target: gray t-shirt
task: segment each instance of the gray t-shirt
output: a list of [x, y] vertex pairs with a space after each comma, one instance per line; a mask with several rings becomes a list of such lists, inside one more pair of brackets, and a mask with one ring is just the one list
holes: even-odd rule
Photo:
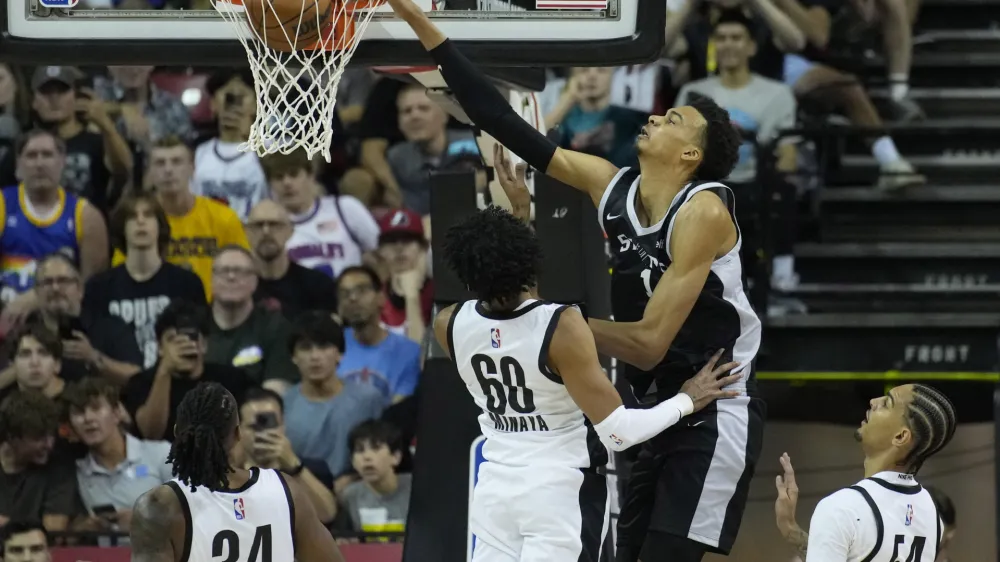
[[406, 141], [397, 144], [388, 149], [386, 158], [403, 194], [405, 207], [423, 215], [430, 214], [430, 177], [432, 172], [465, 155], [479, 155], [478, 146], [471, 131], [449, 130], [447, 134], [447, 143], [444, 153], [437, 157], [426, 154], [417, 143]]
[[[683, 106], [689, 104], [689, 96], [693, 93], [708, 97], [729, 112], [731, 121], [745, 133], [752, 133], [760, 144], [773, 141], [781, 130], [794, 128], [796, 123], [796, 100], [790, 87], [782, 83], [753, 74], [748, 84], [741, 88], [733, 89], [724, 87], [717, 75], [686, 84], [678, 94], [675, 106]], [[756, 178], [756, 151], [752, 143], [746, 141], [740, 148], [739, 162], [728, 179], [734, 182], [750, 182]], [[784, 138], [781, 142], [794, 142], [793, 138]]]
[[382, 496], [363, 481], [354, 482], [344, 489], [340, 497], [340, 501], [350, 516], [353, 530], [357, 532], [404, 532], [412, 484], [411, 474], [399, 474], [398, 479], [398, 486], [395, 492]]
[[381, 393], [371, 386], [344, 380], [341, 392], [327, 401], [314, 401], [302, 395], [301, 383], [289, 388], [284, 397], [286, 434], [296, 455], [302, 458], [324, 459], [332, 475], [336, 477], [349, 470], [351, 453], [348, 441], [349, 432], [360, 423], [380, 417], [384, 403]]

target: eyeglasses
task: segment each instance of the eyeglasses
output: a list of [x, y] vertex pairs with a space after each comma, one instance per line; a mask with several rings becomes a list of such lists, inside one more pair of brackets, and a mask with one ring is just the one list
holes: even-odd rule
[[59, 285], [68, 286], [72, 286], [79, 283], [79, 279], [75, 277], [63, 276], [36, 278], [35, 284], [38, 286], [47, 288]]
[[213, 274], [222, 277], [229, 277], [244, 278], [255, 274], [255, 270], [249, 267], [229, 266], [212, 267]]

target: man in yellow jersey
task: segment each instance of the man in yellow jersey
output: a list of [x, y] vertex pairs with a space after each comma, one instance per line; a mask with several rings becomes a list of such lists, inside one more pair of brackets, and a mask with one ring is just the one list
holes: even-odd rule
[[[167, 217], [170, 228], [170, 242], [166, 257], [167, 261], [190, 269], [202, 280], [208, 299], [212, 293], [212, 261], [216, 250], [230, 244], [245, 248], [249, 247], [242, 223], [236, 214], [227, 205], [205, 197], [194, 195], [189, 188], [194, 165], [191, 151], [178, 137], [169, 136], [155, 143], [150, 153], [147, 183], [154, 192]], [[116, 250], [112, 265], [124, 263], [124, 255]]]

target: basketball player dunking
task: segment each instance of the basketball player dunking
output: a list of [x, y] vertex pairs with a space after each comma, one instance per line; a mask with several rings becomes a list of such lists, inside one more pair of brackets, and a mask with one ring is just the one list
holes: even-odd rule
[[240, 443], [238, 407], [235, 398], [218, 383], [202, 383], [186, 394], [178, 408], [175, 436], [169, 457], [176, 479], [151, 490], [138, 499], [133, 510], [130, 533], [133, 562], [209, 562], [225, 556], [226, 560], [324, 562], [344, 562], [331, 535], [324, 527], [304, 491], [294, 482], [275, 470], [233, 468], [229, 461], [231, 451]]
[[728, 176], [738, 159], [740, 138], [726, 111], [704, 97], [687, 106], [670, 109], [664, 116], [651, 116], [636, 142], [641, 170], [619, 169], [601, 158], [561, 149], [519, 117], [483, 74], [460, 53], [411, 0], [389, 0], [398, 16], [407, 21], [439, 67], [450, 89], [474, 123], [531, 165], [562, 182], [587, 193], [598, 208], [601, 223], [614, 247], [612, 306], [616, 322], [589, 320], [599, 350], [626, 362], [625, 375], [638, 396], [657, 402], [670, 399], [683, 382], [704, 366], [716, 349], [727, 349], [724, 360], [737, 362], [739, 399], [719, 401], [642, 445], [633, 466], [619, 518], [617, 559], [622, 562], [696, 562], [708, 551], [728, 553], [735, 539], [745, 506], [750, 482], [762, 445], [765, 406], [757, 396], [753, 364], [760, 342], [760, 323], [744, 292], [740, 233], [735, 221], [732, 191], [716, 181]]
[[560, 561], [598, 562], [610, 515], [606, 479], [596, 470], [608, 462], [606, 447], [617, 451], [648, 439], [719, 398], [735, 397], [739, 393], [720, 389], [739, 380], [740, 374], [719, 377], [737, 366], [734, 362], [715, 368], [721, 350], [674, 396], [650, 409], [627, 409], [599, 363], [594, 339], [581, 312], [577, 308], [540, 301], [534, 296], [541, 251], [531, 228], [505, 210], [492, 206], [449, 229], [446, 237], [445, 260], [478, 299], [444, 308], [433, 322], [436, 338], [455, 361], [462, 379], [482, 412], [478, 419], [485, 438], [483, 454], [487, 462], [481, 465], [469, 517], [470, 530], [478, 537], [473, 557], [474, 562]]
[[941, 545], [944, 528], [931, 494], [914, 479], [924, 461], [946, 446], [955, 432], [957, 421], [954, 406], [942, 393], [929, 386], [912, 384], [895, 387], [884, 396], [872, 400], [865, 420], [855, 434], [865, 455], [864, 466], [865, 479], [852, 486], [837, 491], [820, 501], [812, 515], [809, 535], [799, 527], [795, 518], [798, 490], [790, 458], [786, 453], [780, 460], [784, 474], [776, 478], [778, 497], [775, 507], [778, 526], [786, 540], [795, 545], [806, 562], [934, 562]]

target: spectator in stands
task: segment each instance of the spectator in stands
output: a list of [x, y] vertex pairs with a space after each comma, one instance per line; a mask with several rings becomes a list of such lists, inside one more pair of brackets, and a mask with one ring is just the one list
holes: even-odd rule
[[5, 377], [12, 373], [14, 384], [6, 386], [0, 393], [0, 401], [15, 395], [22, 396], [26, 393], [37, 392], [51, 399], [60, 398], [66, 387], [66, 381], [59, 375], [64, 352], [62, 344], [57, 334], [38, 322], [29, 322], [6, 339], [11, 352], [9, 358], [11, 364], [4, 372]]
[[[873, 129], [882, 129], [883, 122], [869, 96], [857, 78], [818, 61], [823, 60], [830, 40], [832, 15], [829, 9], [840, 10], [841, 2], [832, 3], [828, 0], [775, 0], [777, 4], [802, 30], [808, 43], [801, 56], [788, 54], [785, 59], [784, 82], [792, 87], [797, 97], [807, 106], [813, 106], [825, 115], [828, 111], [842, 111], [853, 125]], [[901, 156], [892, 138], [887, 133], [869, 141], [872, 154], [879, 164], [881, 171], [878, 186], [884, 189], [892, 189], [925, 182], [925, 178], [916, 173], [912, 165]], [[906, 99], [897, 108], [914, 104]]]
[[287, 346], [291, 326], [281, 313], [255, 304], [254, 295], [257, 285], [256, 265], [252, 254], [242, 247], [232, 246], [220, 249], [214, 260], [213, 275], [212, 322], [208, 337], [207, 362], [228, 365], [238, 368], [256, 385], [262, 385], [283, 394], [290, 383], [298, 382], [299, 378]]
[[403, 532], [405, 528], [412, 485], [411, 474], [396, 474], [402, 455], [402, 445], [399, 430], [384, 421], [372, 420], [363, 423], [353, 429], [349, 437], [352, 454], [352, 466], [361, 477], [360, 481], [354, 482], [346, 487], [340, 497], [341, 503], [349, 514], [354, 532]]
[[0, 185], [9, 185], [17, 182], [14, 172], [14, 147], [16, 140], [29, 124], [29, 107], [28, 91], [17, 68], [7, 64], [0, 63]]
[[284, 419], [284, 404], [280, 395], [268, 389], [250, 389], [240, 409], [241, 431], [241, 447], [236, 449], [234, 463], [239, 466], [277, 469], [296, 480], [306, 491], [321, 521], [328, 524], [336, 516], [336, 502], [332, 492], [333, 480], [325, 461], [298, 457], [285, 434]]
[[956, 524], [956, 512], [954, 504], [949, 496], [935, 486], [924, 486], [930, 494], [937, 509], [938, 514], [944, 527], [942, 533], [935, 562], [952, 562], [948, 549], [954, 538], [957, 529]]
[[300, 317], [296, 322], [288, 345], [295, 363], [301, 374], [302, 382], [290, 388], [284, 397], [286, 434], [296, 454], [301, 458], [324, 459], [332, 476], [339, 477], [350, 469], [350, 448], [348, 438], [349, 432], [362, 421], [380, 417], [384, 402], [383, 396], [373, 387], [342, 380], [336, 374], [345, 345], [344, 335], [339, 325], [327, 314], [313, 311]]
[[21, 313], [26, 313], [37, 306], [36, 294], [32, 290], [37, 260], [56, 252], [67, 252], [72, 259], [79, 262], [84, 279], [107, 268], [108, 256], [106, 224], [100, 213], [93, 205], [60, 187], [59, 181], [66, 161], [66, 146], [60, 138], [45, 130], [33, 130], [23, 135], [16, 146], [18, 174], [22, 185], [3, 188], [3, 208], [1, 220], [4, 225], [0, 238], [0, 267], [3, 287], [2, 300]]
[[172, 441], [177, 407], [187, 392], [202, 382], [215, 382], [221, 384], [241, 403], [248, 388], [256, 386], [242, 371], [229, 365], [206, 365], [207, 337], [211, 326], [207, 311], [200, 305], [178, 299], [173, 301], [161, 313], [156, 323], [156, 334], [159, 341], [159, 360], [157, 364], [131, 378], [122, 390], [122, 400], [135, 425], [136, 435], [146, 439]]
[[414, 393], [420, 374], [420, 344], [409, 339], [402, 335], [385, 330], [379, 319], [385, 299], [377, 273], [368, 266], [359, 266], [345, 270], [337, 282], [341, 316], [347, 328], [344, 332], [346, 347], [338, 369], [338, 376], [343, 380], [371, 386], [378, 390], [386, 407]]
[[886, 60], [887, 78], [889, 83], [893, 118], [898, 121], [904, 122], [924, 118], [923, 110], [909, 97], [909, 74], [911, 66], [913, 49], [912, 26], [918, 7], [918, 2], [905, 0], [852, 0], [851, 4], [867, 24], [881, 26], [884, 52]]
[[95, 79], [95, 89], [103, 99], [114, 103], [113, 107], [116, 111], [116, 124], [122, 135], [142, 152], [147, 152], [151, 144], [167, 136], [175, 136], [188, 141], [193, 140], [194, 132], [188, 110], [180, 100], [172, 94], [158, 88], [150, 79], [154, 66], [108, 66], [110, 79], [102, 78]]
[[712, 39], [713, 26], [720, 13], [726, 10], [739, 9], [753, 22], [754, 40], [758, 48], [751, 62], [751, 69], [758, 74], [774, 80], [781, 80], [785, 53], [796, 53], [806, 45], [805, 38], [801, 30], [770, 0], [719, 0], [708, 2], [701, 0], [668, 0], [668, 12], [665, 36], [665, 43], [668, 56], [674, 59], [684, 59], [688, 64], [689, 80], [704, 78], [716, 72], [718, 64]]
[[422, 222], [415, 212], [403, 209], [390, 212], [382, 217], [380, 224], [382, 231], [379, 241], [379, 252], [387, 267], [390, 279], [385, 285], [385, 299], [380, 321], [391, 331], [405, 335], [418, 343], [422, 342], [426, 327], [430, 320], [434, 294], [433, 283], [428, 274], [429, 263], [428, 244]]
[[371, 69], [363, 67], [361, 68], [349, 68], [345, 71], [337, 89], [337, 98], [336, 109], [343, 126], [349, 131], [353, 129], [363, 117], [367, 102], [377, 78]]
[[90, 374], [103, 377], [121, 385], [141, 369], [142, 356], [127, 324], [120, 319], [99, 310], [85, 310], [82, 305], [84, 295], [82, 278], [74, 263], [63, 254], [53, 254], [39, 263], [36, 282], [40, 303], [38, 319], [49, 330], [62, 340], [62, 359], [60, 377], [72, 383]]
[[84, 295], [84, 310], [94, 314], [109, 314], [122, 320], [132, 329], [141, 357], [140, 368], [151, 368], [158, 358], [158, 343], [154, 328], [158, 315], [176, 298], [204, 304], [206, 296], [202, 282], [193, 272], [163, 260], [169, 250], [171, 232], [168, 218], [154, 195], [149, 192], [125, 196], [112, 214], [110, 231], [113, 247], [123, 254], [123, 263], [93, 277], [88, 281]]
[[140, 495], [172, 478], [171, 467], [166, 461], [171, 445], [164, 441], [148, 441], [139, 439], [125, 432], [123, 426], [126, 414], [119, 397], [119, 387], [106, 380], [90, 377], [70, 385], [64, 396], [68, 409], [69, 422], [75, 435], [86, 445], [88, 452], [83, 458], [76, 460], [76, 477], [81, 500], [88, 515], [88, 527], [93, 530], [129, 531], [132, 507]]
[[611, 67], [585, 67], [572, 69], [569, 81], [558, 102], [545, 118], [545, 125], [557, 131], [557, 142], [563, 147], [600, 156], [621, 167], [638, 164], [634, 146], [636, 137], [649, 115], [629, 109], [611, 105], [611, 82], [615, 69]]
[[425, 216], [430, 214], [430, 173], [447, 165], [449, 160], [467, 153], [478, 154], [479, 150], [472, 133], [466, 130], [448, 130], [449, 117], [443, 108], [428, 97], [423, 85], [408, 84], [403, 87], [397, 98], [399, 125], [405, 140], [389, 148], [386, 157], [396, 181], [400, 187], [403, 198], [403, 206]]
[[262, 169], [257, 155], [252, 152], [241, 152], [238, 147], [247, 140], [256, 113], [256, 97], [252, 75], [249, 69], [238, 70], [234, 68], [220, 71], [208, 79], [206, 88], [212, 99], [212, 109], [218, 120], [218, 136], [199, 145], [194, 154], [195, 170], [191, 188], [197, 194], [227, 202], [242, 220], [246, 218], [253, 206], [262, 200], [270, 197], [267, 180]]
[[360, 264], [366, 253], [375, 250], [378, 243], [379, 227], [367, 208], [356, 198], [343, 195], [318, 196], [319, 190], [313, 174], [312, 165], [304, 150], [298, 150], [288, 155], [276, 154], [267, 156], [262, 162], [274, 196], [290, 215], [294, 230], [286, 245], [289, 258], [296, 263], [322, 272], [335, 279], [344, 268]]
[[48, 535], [42, 523], [17, 519], [6, 523], [0, 516], [0, 544], [2, 548], [0, 552], [0, 558], [6, 562], [51, 562], [51, 555], [48, 548]]
[[255, 301], [272, 310], [280, 310], [289, 321], [307, 310], [322, 310], [332, 312], [337, 311], [336, 284], [329, 276], [291, 261], [286, 250], [286, 245], [293, 233], [293, 226], [286, 210], [275, 202], [268, 200], [260, 203], [252, 210], [245, 226], [259, 275], [258, 285], [253, 297]]
[[86, 198], [106, 216], [115, 203], [120, 191], [132, 178], [133, 162], [131, 150], [124, 138], [120, 135], [104, 103], [91, 88], [79, 86], [86, 76], [78, 68], [66, 66], [42, 66], [37, 68], [32, 79], [33, 97], [32, 106], [43, 125], [61, 138], [65, 144], [65, 167], [62, 171], [61, 186], [75, 195]]
[[0, 402], [0, 522], [15, 519], [41, 520], [47, 532], [65, 531], [75, 510], [77, 498], [76, 480], [71, 462], [59, 462], [51, 455], [60, 418], [60, 409], [56, 402], [40, 393], [30, 392]]
[[[191, 190], [193, 162], [190, 150], [178, 137], [167, 137], [155, 143], [150, 156], [149, 183], [165, 213], [169, 224], [170, 244], [165, 256], [168, 261], [191, 270], [200, 278], [206, 291], [206, 299], [211, 295], [212, 269], [212, 259], [219, 248], [229, 245], [248, 246], [240, 218], [225, 205], [206, 197], [195, 195]], [[117, 250], [113, 262], [115, 266], [125, 262], [125, 255]]]
[[403, 204], [402, 190], [387, 159], [387, 151], [393, 145], [405, 140], [399, 128], [397, 100], [404, 83], [389, 77], [382, 77], [375, 82], [368, 97], [361, 120], [358, 124], [357, 132], [361, 139], [359, 159], [361, 166], [373, 176], [382, 188], [380, 200], [383, 205], [390, 208], [397, 208]]

